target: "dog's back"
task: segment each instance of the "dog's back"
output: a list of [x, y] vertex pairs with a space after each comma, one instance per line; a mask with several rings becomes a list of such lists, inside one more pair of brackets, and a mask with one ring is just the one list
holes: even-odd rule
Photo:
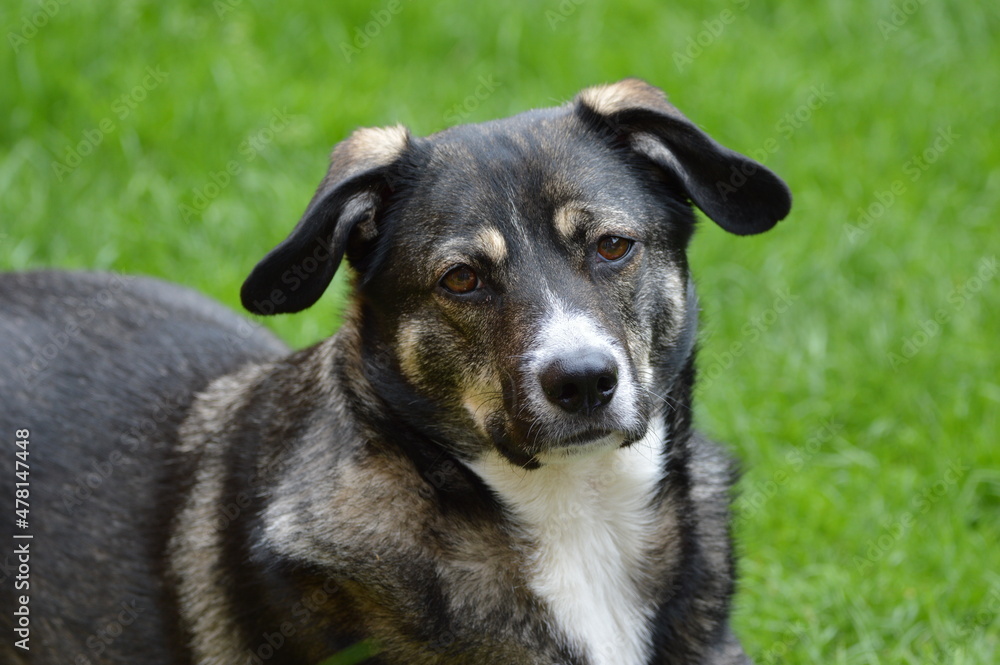
[[[153, 491], [186, 482], [170, 454], [175, 431], [198, 391], [216, 376], [285, 352], [284, 346], [269, 333], [194, 292], [151, 279], [89, 273], [38, 272], [0, 275], [0, 388], [4, 459], [0, 495], [11, 501], [15, 495], [15, 432], [27, 429], [27, 503], [26, 529], [11, 509], [0, 512], [1, 533], [31, 536], [13, 541], [27, 550], [27, 572], [17, 570], [22, 562], [5, 546], [0, 594], [2, 642], [0, 662], [50, 663], [49, 652], [76, 654], [75, 663], [128, 661], [126, 654], [142, 653], [146, 664], [166, 663], [165, 654], [172, 653], [171, 618], [163, 612], [174, 605], [162, 581], [162, 555], [174, 505], [163, 505], [175, 491]], [[30, 653], [12, 647], [19, 596], [27, 596]]]

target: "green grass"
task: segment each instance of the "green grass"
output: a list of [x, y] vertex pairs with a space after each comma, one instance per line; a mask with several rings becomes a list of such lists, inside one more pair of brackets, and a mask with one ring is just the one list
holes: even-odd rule
[[[703, 370], [697, 415], [701, 428], [730, 444], [746, 466], [737, 527], [743, 559], [735, 628], [760, 663], [996, 663], [1000, 630], [1000, 426], [1000, 301], [996, 268], [1000, 190], [1000, 67], [1000, 16], [993, 3], [895, 2], [611, 2], [403, 3], [348, 63], [342, 45], [389, 3], [217, 2], [5, 2], [0, 17], [6, 36], [0, 63], [0, 268], [84, 267], [150, 274], [190, 285], [236, 307], [239, 286], [254, 262], [292, 228], [323, 172], [328, 148], [357, 126], [403, 122], [420, 134], [440, 129], [456, 116], [472, 122], [566, 100], [584, 86], [635, 74], [663, 87], [687, 114], [729, 147], [760, 156], [788, 181], [796, 197], [792, 217], [764, 236], [738, 239], [705, 222], [691, 254], [703, 304]], [[329, 334], [337, 321], [339, 294], [304, 314], [267, 322], [295, 346]], [[102, 138], [69, 174], [53, 170], [69, 149], [94, 140]], [[231, 161], [238, 167], [227, 183], [220, 174]], [[933, 164], [912, 162], [929, 149]], [[46, 23], [33, 33], [24, 20]]]

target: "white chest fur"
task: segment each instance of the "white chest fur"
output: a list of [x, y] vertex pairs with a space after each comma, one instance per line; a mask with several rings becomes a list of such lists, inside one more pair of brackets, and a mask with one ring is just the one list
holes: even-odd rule
[[654, 512], [650, 504], [662, 474], [664, 445], [661, 427], [651, 427], [647, 437], [626, 449], [612, 449], [553, 462], [531, 471], [516, 468], [492, 452], [471, 466], [497, 494], [535, 545], [528, 577], [533, 591], [548, 604], [559, 630], [594, 665], [641, 665], [649, 661], [651, 607], [643, 600], [641, 571], [644, 558], [648, 556], [654, 527]]

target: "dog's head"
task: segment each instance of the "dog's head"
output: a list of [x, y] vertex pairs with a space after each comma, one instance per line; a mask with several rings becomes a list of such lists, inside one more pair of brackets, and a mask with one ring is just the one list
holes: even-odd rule
[[312, 305], [325, 290], [345, 254], [357, 273], [355, 289], [368, 374], [388, 401], [471, 457], [492, 446], [518, 465], [531, 466], [573, 451], [626, 445], [639, 439], [669, 396], [660, 394], [689, 361], [694, 343], [696, 308], [685, 252], [695, 224], [690, 202], [725, 229], [741, 235], [767, 231], [790, 211], [790, 194], [782, 181], [764, 167], [714, 142], [668, 103], [659, 89], [631, 79], [582, 91], [572, 103], [486, 123], [455, 127], [425, 138], [414, 138], [403, 128], [361, 129], [335, 148], [328, 173], [299, 224], [254, 270], [242, 288], [243, 305], [259, 314], [296, 312]]

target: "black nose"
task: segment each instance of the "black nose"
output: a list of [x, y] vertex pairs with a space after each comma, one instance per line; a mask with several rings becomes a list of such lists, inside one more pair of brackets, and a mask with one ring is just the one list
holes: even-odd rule
[[585, 350], [579, 353], [562, 356], [550, 362], [541, 370], [539, 377], [544, 393], [551, 402], [568, 412], [590, 414], [608, 403], [613, 397], [617, 385], [618, 367], [613, 355], [601, 350]]

